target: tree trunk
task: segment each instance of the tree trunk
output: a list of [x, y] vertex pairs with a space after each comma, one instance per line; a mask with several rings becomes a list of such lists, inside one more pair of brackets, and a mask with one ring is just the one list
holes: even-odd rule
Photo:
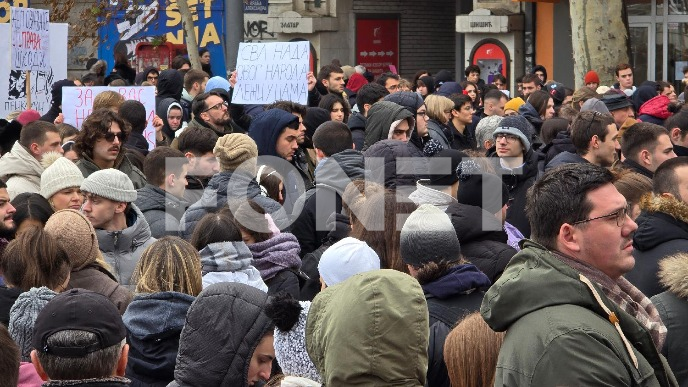
[[192, 17], [188, 5], [187, 0], [177, 0], [178, 7], [182, 20], [188, 53], [192, 68], [201, 70], [201, 65], [198, 51], [198, 46]]
[[570, 9], [575, 83], [576, 89], [584, 86], [583, 81], [585, 74], [592, 69], [598, 73], [600, 80], [600, 85], [606, 85], [610, 86], [616, 82], [614, 75], [615, 67], [621, 63], [629, 63], [628, 48], [628, 31], [623, 18], [624, 0], [570, 0]]

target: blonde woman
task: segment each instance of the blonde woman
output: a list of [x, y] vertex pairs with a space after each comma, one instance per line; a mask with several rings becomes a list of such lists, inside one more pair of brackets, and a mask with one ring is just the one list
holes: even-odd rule
[[202, 289], [200, 258], [199, 254], [191, 244], [177, 237], [168, 236], [157, 240], [144, 251], [134, 271], [132, 279], [136, 285], [136, 295], [123, 316], [123, 320], [127, 330], [127, 340], [130, 345], [126, 376], [136, 384], [150, 383], [156, 385], [165, 385], [173, 380], [180, 335], [183, 327], [188, 309]]
[[452, 116], [452, 111], [454, 108], [454, 104], [451, 99], [443, 96], [435, 95], [430, 95], [425, 99], [426, 113], [429, 118], [427, 125], [428, 132], [431, 138], [439, 142], [443, 149], [452, 149], [450, 139], [451, 130], [447, 125]]
[[80, 210], [83, 203], [83, 197], [80, 190], [81, 183], [83, 182], [83, 175], [75, 163], [56, 152], [49, 152], [44, 155], [41, 162], [45, 168], [41, 175], [41, 186], [40, 193], [50, 204], [54, 211], [66, 209]]

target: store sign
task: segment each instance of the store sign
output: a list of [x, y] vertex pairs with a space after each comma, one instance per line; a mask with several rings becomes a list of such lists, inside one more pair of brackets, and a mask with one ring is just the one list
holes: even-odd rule
[[390, 66], [399, 67], [399, 19], [358, 19], [356, 28], [357, 38], [356, 50], [357, 56], [356, 63], [363, 65], [376, 76], [392, 70]]
[[268, 0], [244, 0], [244, 13], [264, 14], [268, 14]]
[[456, 31], [463, 33], [504, 33], [509, 32], [509, 16], [496, 16], [492, 15], [486, 16], [464, 15], [456, 16]]

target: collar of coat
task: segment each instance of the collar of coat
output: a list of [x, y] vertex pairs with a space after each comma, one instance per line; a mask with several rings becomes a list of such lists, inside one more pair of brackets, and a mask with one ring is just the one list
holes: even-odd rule
[[671, 216], [684, 223], [688, 223], [688, 204], [687, 204], [680, 200], [670, 197], [661, 196], [653, 194], [649, 195], [649, 194], [642, 197], [639, 205], [642, 210], [649, 213], [661, 212]]

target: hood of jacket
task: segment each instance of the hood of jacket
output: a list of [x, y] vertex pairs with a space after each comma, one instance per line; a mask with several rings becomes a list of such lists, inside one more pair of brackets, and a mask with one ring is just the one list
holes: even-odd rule
[[[403, 186], [415, 188], [416, 182], [421, 179], [416, 170], [410, 172], [407, 168], [400, 168], [397, 172], [397, 161], [403, 158], [409, 158], [413, 156], [407, 143], [397, 140], [381, 140], [374, 144], [364, 152], [365, 159], [370, 161], [366, 166], [367, 178], [379, 183], [384, 182], [384, 187], [392, 189], [397, 189]], [[380, 160], [371, 160], [374, 158], [380, 158]], [[417, 161], [421, 164], [421, 158]]]
[[186, 316], [186, 321], [180, 337], [179, 350], [174, 374], [175, 382], [181, 386], [208, 386], [227, 387], [248, 386], [248, 369], [252, 355], [263, 336], [272, 328], [272, 320], [263, 312], [268, 298], [267, 293], [244, 284], [234, 283], [217, 283], [203, 290], [192, 304]]
[[350, 149], [335, 154], [325, 160], [316, 168], [315, 175], [315, 180], [316, 184], [325, 184], [334, 188], [341, 194], [342, 194], [350, 182], [357, 179], [363, 179], [365, 172], [364, 157], [362, 153], [356, 150]]
[[422, 289], [414, 278], [394, 270], [376, 270], [354, 276], [343, 282], [322, 291], [313, 301], [309, 310], [306, 328], [306, 349], [326, 386], [421, 386], [425, 384], [428, 364], [427, 353], [429, 332], [428, 309]]
[[642, 104], [639, 110], [638, 116], [643, 115], [647, 115], [658, 118], [662, 120], [665, 120], [671, 116], [672, 114], [668, 109], [670, 102], [669, 98], [665, 95], [659, 95], [652, 98], [646, 102]]
[[156, 109], [156, 115], [162, 119], [164, 125], [163, 128], [164, 133], [168, 135], [173, 132], [169, 126], [169, 123], [167, 118], [169, 110], [172, 105], [176, 105], [183, 113], [183, 109], [179, 101], [172, 98], [164, 98], [157, 104]]
[[523, 116], [532, 124], [538, 122], [542, 125], [542, 119], [539, 114], [535, 109], [533, 105], [526, 101], [519, 109], [519, 114]]
[[122, 318], [129, 334], [139, 339], [144, 340], [153, 339], [157, 336], [172, 331], [180, 332], [184, 326], [187, 312], [195, 297], [182, 293], [169, 291], [147, 294], [137, 294], [131, 302], [128, 307]]
[[501, 222], [492, 214], [482, 208], [461, 203], [452, 203], [446, 211], [449, 216], [457, 236], [462, 244], [477, 241], [489, 240], [503, 243], [507, 243], [507, 235], [503, 230]]
[[150, 72], [154, 70], [159, 73], [159, 70], [154, 66], [149, 66], [143, 69], [143, 71], [136, 74], [135, 81], [135, 85], [140, 85], [144, 82], [147, 81], [147, 77]]
[[447, 208], [447, 207], [454, 203], [458, 203], [456, 199], [450, 195], [430, 187], [430, 180], [423, 179], [416, 182], [416, 190], [409, 195], [409, 198], [417, 205], [426, 204], [430, 204], [439, 208], [444, 212]]
[[643, 196], [640, 202], [641, 213], [636, 220], [638, 227], [633, 236], [633, 247], [641, 251], [649, 250], [665, 242], [677, 239], [684, 239], [688, 240], [688, 204], [682, 202], [676, 199], [653, 195]]
[[281, 157], [276, 150], [276, 143], [280, 134], [286, 126], [299, 119], [292, 114], [280, 109], [270, 109], [256, 116], [251, 122], [249, 129], [248, 134], [256, 143], [259, 156], [268, 155], [270, 156]]
[[412, 113], [402, 106], [392, 102], [386, 101], [379, 101], [372, 105], [368, 112], [367, 117], [365, 131], [365, 139], [363, 151], [379, 141], [389, 139], [392, 131], [391, 127], [394, 122], [405, 119], [409, 120], [409, 128], [413, 129], [415, 126]]
[[643, 104], [657, 96], [657, 83], [650, 81], [645, 82], [641, 85], [635, 90], [630, 98], [632, 102], [633, 106], [636, 111], [639, 111]]
[[475, 266], [471, 264], [462, 264], [449, 269], [448, 273], [432, 282], [422, 285], [422, 288], [425, 294], [441, 299], [446, 299], [451, 297], [469, 293], [478, 290], [487, 289], [491, 284], [489, 278]]
[[149, 184], [148, 184], [137, 191], [137, 198], [135, 203], [141, 212], [144, 212], [152, 210], [167, 211], [172, 211], [175, 218], [179, 219], [185, 210], [188, 204], [185, 200], [178, 198], [173, 195], [168, 193], [162, 189]]
[[242, 241], [234, 242], [219, 242], [209, 244], [200, 251], [202, 270], [203, 275], [210, 272], [227, 271], [235, 271], [244, 270], [250, 268], [253, 257], [251, 252], [246, 244]]
[[183, 86], [183, 80], [184, 78], [179, 71], [172, 69], [168, 69], [161, 72], [160, 71], [157, 86], [156, 104], [157, 104], [166, 98], [171, 98], [177, 101], [179, 101], [181, 97]]
[[352, 131], [354, 130], [358, 130], [365, 131], [367, 119], [362, 113], [358, 112], [353, 112], [351, 116], [349, 118], [347, 124]]
[[667, 288], [678, 297], [684, 299], [688, 299], [688, 281], [685, 280], [688, 278], [688, 254], [678, 254], [662, 259], [659, 263], [659, 269], [658, 276], [662, 285]]
[[36, 184], [40, 186], [40, 177], [44, 169], [40, 162], [36, 158], [31, 155], [29, 151], [25, 148], [17, 140], [12, 147], [10, 152], [4, 154], [0, 160], [0, 179], [6, 181], [11, 177], [16, 175], [31, 180], [35, 180]]
[[142, 213], [134, 203], [131, 203], [132, 214], [130, 215], [133, 220], [130, 226], [120, 231], [109, 231], [101, 229], [96, 229], [96, 234], [98, 238], [99, 249], [103, 252], [116, 252], [123, 251], [130, 252], [141, 246], [152, 237], [149, 226]]

